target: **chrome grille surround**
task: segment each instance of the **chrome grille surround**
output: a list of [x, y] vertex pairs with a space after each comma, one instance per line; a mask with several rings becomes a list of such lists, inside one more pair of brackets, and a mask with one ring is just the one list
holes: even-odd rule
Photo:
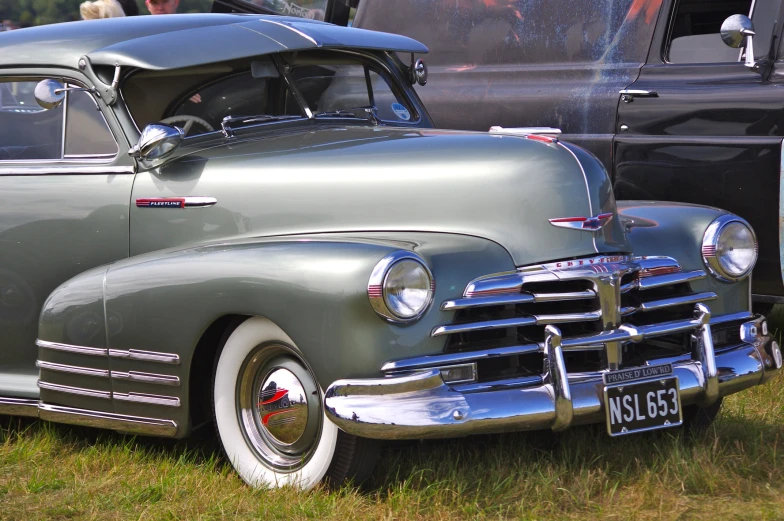
[[[450, 338], [467, 333], [506, 329], [506, 336], [516, 341], [517, 328], [543, 326], [536, 337], [487, 348], [462, 345], [457, 353], [447, 348], [445, 353], [389, 362], [382, 367], [383, 373], [390, 374], [454, 363], [465, 363], [499, 357], [536, 353], [547, 354], [547, 339], [556, 334], [561, 335], [560, 348], [564, 353], [579, 351], [597, 351], [603, 353], [607, 371], [618, 369], [622, 363], [624, 345], [652, 338], [692, 331], [700, 327], [704, 321], [695, 311], [695, 305], [717, 299], [714, 292], [693, 292], [689, 283], [707, 277], [705, 271], [683, 271], [677, 261], [668, 257], [605, 256], [552, 263], [521, 268], [515, 271], [479, 277], [467, 285], [461, 298], [443, 302], [440, 310], [461, 312], [488, 309], [489, 320], [460, 320], [458, 313], [456, 322], [435, 327], [431, 336]], [[560, 325], [564, 327], [581, 323], [588, 325], [588, 333], [570, 335], [550, 326]], [[676, 315], [660, 322], [646, 320], [661, 310], [677, 311]], [[582, 305], [585, 310], [562, 312], [552, 310], [561, 303]], [[496, 318], [492, 315], [502, 309], [515, 315]], [[561, 283], [565, 285], [579, 283], [584, 287], [559, 290]], [[547, 304], [550, 310], [546, 312], [536, 312], [537, 304]], [[667, 287], [678, 287], [679, 291], [671, 295], [667, 293]], [[521, 304], [527, 306], [527, 312], [516, 311]], [[550, 290], [541, 291], [544, 285]]]

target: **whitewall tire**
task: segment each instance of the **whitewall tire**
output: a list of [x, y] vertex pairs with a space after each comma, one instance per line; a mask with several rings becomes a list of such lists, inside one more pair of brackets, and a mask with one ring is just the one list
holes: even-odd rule
[[223, 447], [229, 460], [243, 480], [253, 487], [277, 487], [289, 485], [309, 490], [324, 479], [336, 485], [353, 478], [360, 480], [370, 474], [377, 455], [377, 445], [370, 440], [363, 440], [340, 431], [324, 414], [323, 392], [302, 354], [288, 335], [269, 319], [252, 316], [234, 330], [223, 345], [218, 357], [213, 380], [213, 409], [217, 430]]

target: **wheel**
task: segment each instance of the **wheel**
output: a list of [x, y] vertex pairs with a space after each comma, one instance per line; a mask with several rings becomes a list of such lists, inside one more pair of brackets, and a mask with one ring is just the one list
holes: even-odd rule
[[684, 407], [683, 414], [683, 426], [686, 431], [693, 434], [699, 433], [707, 430], [717, 417], [720, 411], [722, 403], [722, 398], [719, 398], [715, 403], [707, 407], [703, 407], [696, 405], [691, 405]]
[[378, 447], [375, 441], [355, 437], [339, 430], [324, 414], [322, 389], [299, 351], [288, 335], [266, 318], [253, 317], [240, 324], [227, 339], [219, 354], [215, 370], [213, 388], [213, 411], [218, 434], [227, 457], [243, 480], [254, 487], [292, 485], [305, 489], [311, 488], [324, 479], [332, 485], [339, 485], [350, 479], [358, 483], [370, 474], [377, 458]]

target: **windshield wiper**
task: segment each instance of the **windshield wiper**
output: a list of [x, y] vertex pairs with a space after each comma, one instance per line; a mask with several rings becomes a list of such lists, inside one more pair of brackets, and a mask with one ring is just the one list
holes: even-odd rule
[[381, 122], [377, 116], [375, 108], [365, 107], [357, 107], [359, 108], [348, 109], [344, 109], [333, 111], [322, 112], [314, 114], [314, 117], [322, 117], [353, 118], [364, 119], [369, 121], [378, 126]]
[[304, 117], [300, 115], [264, 115], [248, 116], [234, 117], [230, 115], [223, 118], [221, 125], [222, 131], [225, 137], [234, 137], [233, 127], [245, 126], [250, 124], [268, 122], [295, 119], [301, 119]]

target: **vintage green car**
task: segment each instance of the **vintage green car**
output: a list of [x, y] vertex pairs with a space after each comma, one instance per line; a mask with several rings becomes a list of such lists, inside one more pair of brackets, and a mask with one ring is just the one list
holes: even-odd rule
[[717, 209], [668, 203], [616, 201], [601, 162], [580, 148], [524, 129], [487, 133], [436, 130], [411, 85], [426, 82], [427, 69], [417, 55], [428, 50], [414, 39], [292, 18], [214, 14], [98, 20], [25, 29], [0, 35], [0, 384], [0, 412], [145, 435], [180, 437], [214, 423], [229, 460], [248, 484], [312, 486], [321, 481], [361, 480], [373, 468], [379, 439], [415, 439], [605, 423], [610, 435], [708, 422], [717, 415], [723, 396], [763, 383], [782, 367], [781, 353], [762, 316], [750, 314], [750, 274], [757, 256], [754, 232], [741, 218]]

